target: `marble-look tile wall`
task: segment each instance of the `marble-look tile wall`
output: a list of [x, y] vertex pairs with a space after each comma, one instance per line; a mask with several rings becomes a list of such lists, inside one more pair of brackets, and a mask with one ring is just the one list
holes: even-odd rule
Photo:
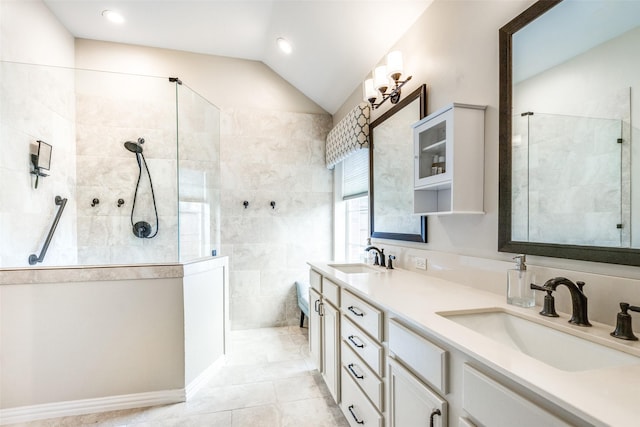
[[[308, 260], [330, 258], [332, 243], [332, 172], [325, 167], [324, 160], [325, 137], [331, 128], [331, 117], [327, 115], [309, 114], [236, 108], [222, 110], [221, 146], [222, 186], [221, 196], [222, 224], [221, 234], [223, 255], [230, 255], [230, 299], [231, 325], [233, 329], [293, 325], [299, 321], [294, 282], [298, 279], [308, 280]], [[277, 202], [274, 210], [270, 205], [271, 200]], [[244, 200], [249, 202], [248, 209], [243, 206]]]
[[[176, 85], [165, 78], [158, 78], [80, 70], [76, 75], [76, 82], [78, 240], [78, 263], [83, 265], [173, 262], [178, 261], [178, 213], [176, 117]], [[143, 150], [152, 179], [159, 219], [159, 231], [155, 238], [142, 240], [132, 233], [131, 213], [139, 170], [135, 155], [124, 148], [124, 141], [136, 141], [141, 137], [145, 140]], [[143, 220], [151, 224], [155, 232], [156, 223], [149, 181], [143, 164], [142, 174], [133, 219], [134, 223]], [[91, 207], [93, 198], [101, 200], [98, 205]], [[118, 208], [118, 199], [123, 199], [125, 204]]]
[[[0, 61], [0, 184], [3, 188], [0, 192], [0, 267], [27, 267], [29, 254], [39, 255], [58, 209], [54, 202], [56, 195], [69, 199], [42, 265], [75, 265], [77, 260], [76, 241], [76, 178], [74, 105], [74, 72], [70, 69], [13, 63]], [[37, 140], [42, 140], [52, 145], [51, 169], [45, 172], [50, 176], [39, 179], [38, 188], [34, 188], [35, 178], [31, 173], [30, 154], [37, 151]]]
[[[629, 178], [629, 163], [621, 153], [622, 145], [616, 142], [622, 137], [623, 121], [619, 120], [544, 114], [536, 113], [516, 121], [517, 126], [523, 125], [520, 133], [516, 127], [518, 145], [514, 145], [514, 187], [513, 198], [514, 238], [525, 241], [604, 246], [629, 246], [628, 232], [625, 245], [623, 241], [622, 229], [616, 228], [617, 224], [628, 223], [629, 211], [625, 212], [626, 222], [623, 218], [622, 200], [630, 200], [629, 186], [622, 186], [623, 176]], [[567, 167], [567, 165], [582, 165], [582, 167]], [[561, 145], [557, 135], [562, 135]]]

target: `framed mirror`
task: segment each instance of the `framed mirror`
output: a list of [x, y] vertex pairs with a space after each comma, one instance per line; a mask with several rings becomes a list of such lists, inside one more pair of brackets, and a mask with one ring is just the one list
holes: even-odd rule
[[640, 169], [631, 166], [640, 163], [640, 150], [633, 148], [632, 141], [638, 141], [640, 112], [630, 106], [639, 102], [640, 64], [634, 53], [640, 43], [640, 2], [546, 0], [537, 2], [499, 30], [500, 68], [499, 131], [499, 232], [498, 247], [500, 251], [600, 262], [640, 266], [640, 191], [632, 187], [632, 182], [640, 182]]
[[427, 217], [413, 214], [414, 165], [413, 142], [413, 131], [411, 125], [426, 116], [427, 101], [426, 86], [424, 84], [409, 95], [370, 124], [370, 190], [370, 225], [371, 237], [406, 241], [427, 242]]

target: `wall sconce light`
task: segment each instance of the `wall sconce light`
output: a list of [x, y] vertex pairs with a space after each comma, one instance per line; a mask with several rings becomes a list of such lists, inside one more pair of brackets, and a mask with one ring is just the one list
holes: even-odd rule
[[31, 159], [32, 167], [31, 174], [36, 176], [35, 187], [37, 190], [39, 177], [44, 177], [49, 176], [41, 171], [44, 170], [49, 170], [50, 168], [52, 150], [52, 146], [41, 140], [37, 140], [38, 146], [37, 154], [31, 154]]
[[[375, 68], [373, 72], [373, 78], [366, 79], [363, 85], [364, 99], [370, 103], [373, 109], [377, 109], [381, 105], [388, 99], [393, 104], [397, 104], [400, 99], [402, 86], [411, 80], [412, 76], [408, 76], [405, 80], [400, 80], [403, 70], [402, 52], [398, 51], [392, 51], [387, 56], [387, 61], [386, 65], [382, 65]], [[376, 102], [379, 96], [383, 96], [380, 102]]]

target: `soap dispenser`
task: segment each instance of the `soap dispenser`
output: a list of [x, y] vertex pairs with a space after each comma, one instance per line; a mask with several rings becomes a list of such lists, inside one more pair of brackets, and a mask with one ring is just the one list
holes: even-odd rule
[[531, 289], [530, 284], [535, 282], [535, 276], [527, 269], [526, 262], [526, 255], [519, 255], [513, 258], [516, 262], [516, 268], [507, 270], [507, 303], [522, 307], [533, 307], [535, 304], [535, 291]]

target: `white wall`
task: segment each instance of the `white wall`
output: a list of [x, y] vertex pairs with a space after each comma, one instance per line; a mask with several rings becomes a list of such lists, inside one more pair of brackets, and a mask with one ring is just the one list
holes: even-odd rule
[[[428, 217], [428, 244], [414, 244], [395, 241], [377, 241], [376, 244], [389, 247], [385, 252], [398, 254], [398, 265], [413, 269], [413, 256], [428, 257], [433, 253], [427, 250], [488, 259], [487, 265], [494, 265], [491, 260], [510, 260], [513, 254], [500, 253], [497, 249], [498, 223], [498, 111], [499, 79], [498, 30], [534, 2], [530, 0], [479, 1], [467, 0], [436, 0], [393, 48], [402, 50], [405, 58], [405, 71], [414, 77], [403, 92], [409, 93], [420, 84], [426, 83], [428, 87], [428, 113], [432, 112], [453, 101], [487, 105], [485, 120], [485, 162], [484, 207], [486, 214], [479, 216]], [[623, 278], [640, 279], [640, 269], [635, 267], [531, 256], [528, 264], [540, 267], [541, 275], [540, 280], [547, 280], [547, 274], [563, 274], [574, 280], [582, 280], [585, 272], [599, 273], [598, 279], [586, 284], [585, 290], [590, 299], [590, 307], [599, 314], [597, 320], [614, 324], [617, 302], [629, 299], [637, 303], [640, 296], [640, 283], [636, 280], [627, 280]], [[335, 124], [361, 100], [362, 89], [359, 85], [334, 116]], [[558, 294], [559, 310], [570, 311], [566, 296], [562, 292]], [[373, 111], [372, 121], [385, 111], [388, 106]], [[498, 283], [492, 290], [504, 292], [504, 283]], [[471, 286], [479, 280], [464, 280]], [[479, 267], [478, 260], [474, 257], [474, 266]]]
[[0, 286], [0, 335], [2, 342], [1, 409], [50, 403], [158, 391], [184, 389], [184, 345], [182, 280], [178, 278], [166, 279], [87, 281], [68, 283], [45, 283], [6, 285]]

